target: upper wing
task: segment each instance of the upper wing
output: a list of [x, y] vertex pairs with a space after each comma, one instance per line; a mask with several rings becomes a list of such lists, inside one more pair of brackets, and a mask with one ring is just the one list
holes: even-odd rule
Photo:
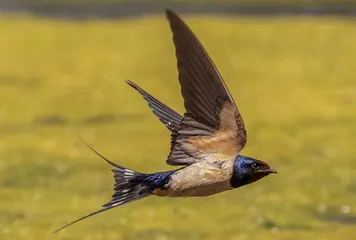
[[188, 27], [175, 13], [170, 10], [166, 10], [166, 15], [173, 33], [173, 39], [176, 49], [177, 65], [179, 73], [179, 81], [186, 111], [182, 120], [177, 134], [172, 142], [171, 151], [167, 163], [173, 165], [188, 165], [200, 160], [210, 158], [222, 160], [234, 159], [245, 145], [247, 138], [244, 124], [238, 109], [230, 93], [219, 72], [199, 41]]

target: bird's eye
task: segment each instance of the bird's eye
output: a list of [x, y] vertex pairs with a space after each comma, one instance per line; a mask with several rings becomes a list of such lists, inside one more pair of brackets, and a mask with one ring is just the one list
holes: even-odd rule
[[254, 169], [258, 169], [259, 167], [259, 165], [258, 164], [254, 162], [253, 164], [252, 162], [252, 168]]

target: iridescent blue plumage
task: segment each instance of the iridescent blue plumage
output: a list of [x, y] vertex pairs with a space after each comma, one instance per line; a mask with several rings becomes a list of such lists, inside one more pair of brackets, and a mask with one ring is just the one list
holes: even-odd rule
[[234, 163], [233, 174], [231, 180], [231, 184], [233, 188], [241, 187], [242, 186], [256, 181], [270, 174], [271, 173], [276, 173], [276, 171], [270, 168], [269, 165], [262, 161], [253, 158], [240, 155], [238, 155]]
[[157, 189], [165, 189], [168, 182], [169, 182], [170, 178], [170, 176], [177, 170], [173, 170], [171, 171], [159, 172], [151, 174], [147, 174], [139, 177], [139, 178], [136, 179], [140, 181], [144, 184], [148, 185], [150, 189], [151, 193], [152, 192]]

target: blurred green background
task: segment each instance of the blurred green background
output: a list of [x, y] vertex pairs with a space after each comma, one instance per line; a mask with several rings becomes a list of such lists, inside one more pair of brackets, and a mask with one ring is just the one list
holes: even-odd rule
[[173, 169], [164, 163], [169, 150], [169, 133], [150, 111], [141, 97], [124, 82], [130, 79], [179, 112], [184, 112], [178, 83], [174, 50], [169, 27], [163, 13], [140, 18], [98, 19], [79, 21], [38, 17], [26, 14], [0, 14], [0, 239], [108, 239], [230, 239], [281, 239], [300, 240], [353, 239], [356, 233], [356, 147], [356, 74], [355, 67], [356, 45], [356, 19], [339, 16], [234, 16], [191, 14], [182, 16], [202, 42], [222, 73], [242, 113], [248, 132], [248, 144], [242, 153], [267, 161], [280, 174], [268, 177], [255, 184], [204, 199], [174, 199], [151, 197], [93, 217], [52, 236], [52, 231], [64, 224], [97, 209], [111, 198], [113, 184], [110, 166], [92, 153], [78, 138], [78, 134], [101, 153], [116, 162], [142, 172], [152, 172]]
[[329, 4], [352, 3], [352, 0], [196, 0], [192, 1], [186, 0], [14, 0], [23, 3], [29, 3], [33, 4], [37, 3], [42, 4], [75, 4], [79, 3], [84, 4], [88, 4], [95, 3], [93, 4], [112, 3], [134, 3], [132, 2], [141, 3], [158, 3], [162, 4], [166, 3], [228, 3], [249, 4], [253, 3], [260, 4], [264, 4], [268, 5], [275, 4], [281, 5], [279, 4]]

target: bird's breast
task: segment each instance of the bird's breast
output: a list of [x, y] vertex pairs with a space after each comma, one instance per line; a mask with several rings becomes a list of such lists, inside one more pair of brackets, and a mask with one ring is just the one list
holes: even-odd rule
[[207, 196], [219, 193], [228, 190], [232, 190], [231, 183], [231, 178], [232, 174], [233, 164], [228, 161], [224, 161], [223, 164], [219, 163], [207, 162], [200, 162], [196, 163], [177, 171], [169, 177], [171, 178], [164, 189], [157, 189], [153, 191], [153, 194], [158, 196], [181, 197], [200, 197]]

